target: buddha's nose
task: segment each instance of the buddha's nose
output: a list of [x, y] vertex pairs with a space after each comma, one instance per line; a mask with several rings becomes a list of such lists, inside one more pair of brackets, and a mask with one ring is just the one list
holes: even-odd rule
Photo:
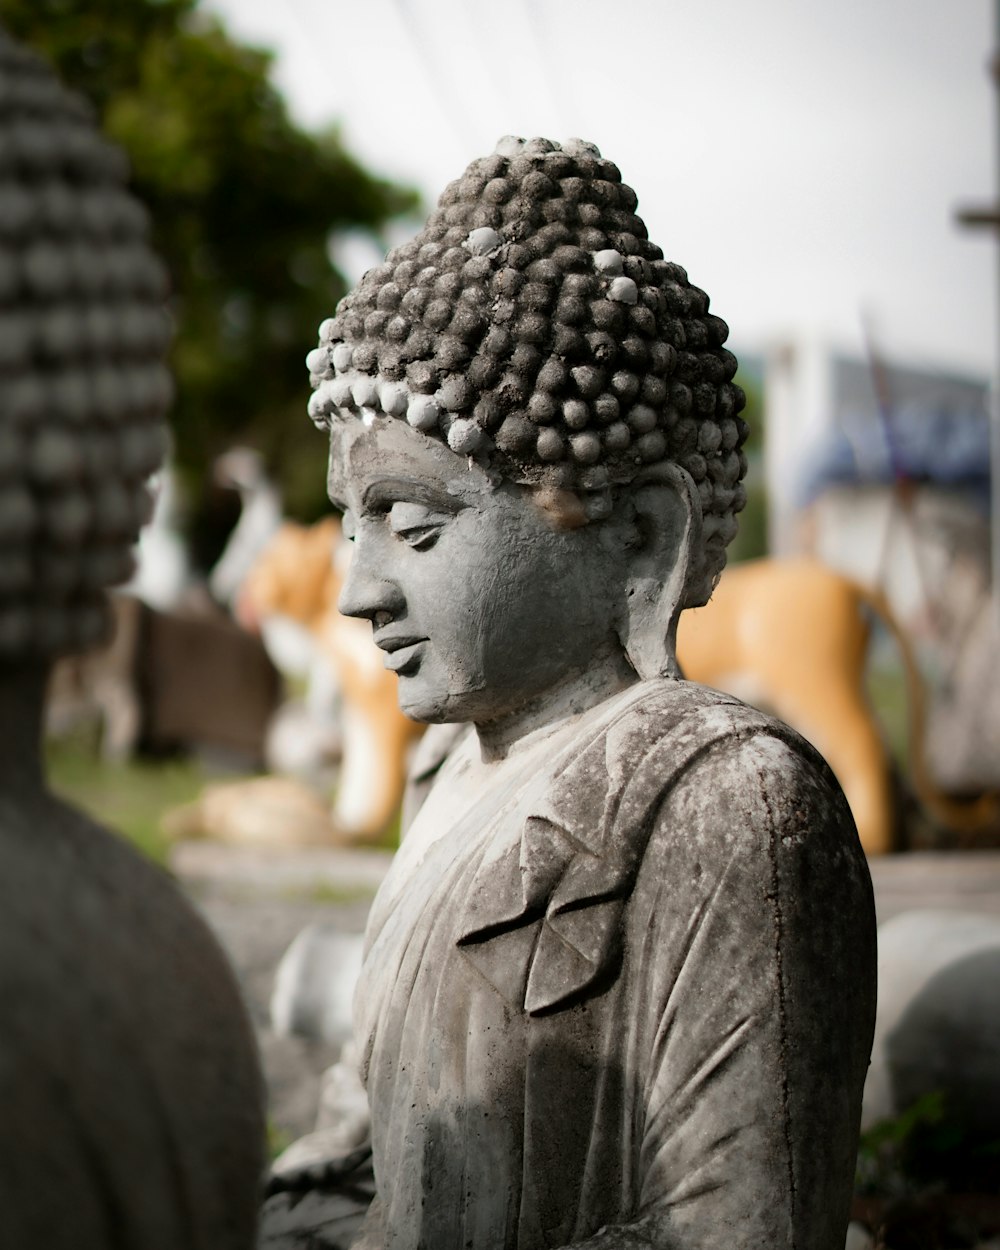
[[363, 544], [357, 544], [353, 549], [338, 601], [338, 609], [343, 615], [371, 620], [375, 623], [384, 623], [400, 615], [405, 605], [405, 600], [399, 587], [370, 566], [365, 558]]

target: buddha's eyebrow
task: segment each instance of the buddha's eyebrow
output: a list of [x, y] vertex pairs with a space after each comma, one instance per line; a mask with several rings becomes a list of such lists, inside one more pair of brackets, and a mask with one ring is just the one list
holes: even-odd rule
[[398, 502], [412, 502], [455, 514], [467, 505], [462, 500], [421, 480], [405, 478], [384, 478], [370, 484], [365, 490], [362, 497], [362, 506], [367, 510], [377, 510]]

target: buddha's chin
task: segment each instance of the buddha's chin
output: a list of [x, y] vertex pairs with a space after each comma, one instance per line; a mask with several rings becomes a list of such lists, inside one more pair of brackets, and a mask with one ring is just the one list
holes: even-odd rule
[[436, 687], [436, 683], [423, 679], [418, 671], [411, 674], [400, 674], [398, 688], [399, 705], [403, 713], [412, 720], [424, 723], [444, 723], [456, 718], [448, 710], [450, 701], [447, 693]]
[[451, 688], [434, 679], [422, 665], [415, 673], [399, 675], [398, 690], [399, 705], [404, 714], [414, 721], [432, 724], [469, 722], [478, 720], [482, 698], [481, 693]]

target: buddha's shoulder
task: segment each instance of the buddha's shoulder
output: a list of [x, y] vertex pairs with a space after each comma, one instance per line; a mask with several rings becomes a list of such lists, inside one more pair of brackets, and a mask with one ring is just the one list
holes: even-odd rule
[[640, 770], [653, 785], [653, 777], [670, 778], [670, 789], [710, 789], [720, 793], [745, 794], [750, 780], [754, 789], [769, 788], [789, 799], [799, 797], [842, 802], [840, 787], [822, 756], [790, 726], [722, 692], [685, 680], [658, 679], [641, 683], [607, 724], [599, 746], [612, 784], [627, 785]]
[[761, 888], [775, 856], [785, 861], [807, 859], [825, 881], [826, 871], [846, 873], [855, 889], [864, 892], [863, 859], [849, 808], [834, 775], [816, 751], [788, 726], [729, 696], [682, 680], [643, 682], [596, 710], [570, 762], [556, 772], [538, 813], [598, 856], [612, 855], [627, 877], [630, 865], [647, 864], [646, 881], [682, 877], [688, 872], [729, 871], [734, 865]]
[[726, 693], [683, 679], [660, 678], [639, 683], [620, 699], [618, 708], [606, 716], [609, 738], [620, 742], [650, 747], [668, 738], [679, 747], [685, 743], [700, 746], [712, 744], [735, 746], [758, 737], [779, 738], [787, 742], [793, 751], [811, 755], [816, 753], [796, 732], [782, 722]]

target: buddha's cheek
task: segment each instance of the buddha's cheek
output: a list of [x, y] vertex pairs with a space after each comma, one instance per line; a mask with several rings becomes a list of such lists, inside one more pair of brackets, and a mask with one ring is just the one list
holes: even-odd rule
[[604, 596], [588, 584], [587, 563], [573, 542], [533, 525], [504, 524], [517, 518], [463, 516], [462, 543], [441, 542], [434, 576], [422, 588], [420, 608], [415, 610], [429, 639], [418, 669], [400, 680], [401, 706], [413, 716], [419, 700], [421, 718], [427, 718], [433, 704], [435, 719], [490, 719], [542, 694], [570, 672], [584, 668], [609, 631]]

